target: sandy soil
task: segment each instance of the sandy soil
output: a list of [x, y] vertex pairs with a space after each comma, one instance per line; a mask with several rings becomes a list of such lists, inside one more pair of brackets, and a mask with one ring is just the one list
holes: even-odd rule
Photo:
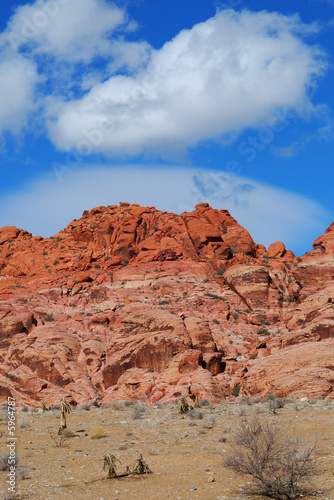
[[[208, 500], [245, 500], [256, 496], [247, 496], [243, 489], [247, 484], [247, 479], [236, 476], [222, 466], [222, 457], [228, 450], [233, 424], [243, 416], [255, 415], [276, 422], [288, 431], [292, 431], [312, 441], [316, 433], [320, 450], [318, 456], [318, 473], [313, 480], [315, 495], [303, 498], [334, 500], [334, 401], [319, 400], [308, 402], [290, 402], [274, 416], [263, 403], [247, 405], [233, 402], [199, 408], [202, 418], [178, 415], [176, 406], [150, 407], [120, 403], [108, 408], [75, 409], [67, 418], [68, 429], [72, 430], [77, 436], [65, 440], [60, 448], [49, 433], [58, 441], [59, 409], [42, 413], [35, 410], [16, 412], [16, 451], [19, 456], [18, 476], [26, 476], [17, 480], [17, 498], [36, 500], [60, 499], [97, 500], [151, 500], [203, 499]], [[132, 465], [142, 452], [153, 473], [141, 476], [131, 476], [109, 480], [103, 469], [103, 456], [112, 453], [125, 465]], [[4, 453], [8, 441], [7, 416], [3, 410], [0, 422], [0, 454]], [[7, 472], [0, 471], [0, 498], [7, 498]], [[103, 425], [105, 437], [93, 440], [89, 434], [96, 425]]]

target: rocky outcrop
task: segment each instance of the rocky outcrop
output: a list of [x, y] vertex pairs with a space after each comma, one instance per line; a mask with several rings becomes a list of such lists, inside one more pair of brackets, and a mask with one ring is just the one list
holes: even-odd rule
[[264, 310], [268, 308], [268, 298], [270, 278], [268, 269], [266, 267], [257, 265], [238, 265], [230, 268], [224, 273], [224, 278], [234, 292], [235, 291], [244, 301], [246, 306], [253, 310]]
[[267, 254], [269, 258], [279, 257], [283, 257], [286, 252], [286, 248], [284, 244], [284, 243], [279, 241], [279, 242], [272, 243], [268, 248]]
[[251, 237], [226, 210], [214, 210], [207, 204], [199, 204], [194, 211], [177, 215], [121, 202], [119, 206], [101, 207], [88, 211], [52, 238], [43, 238], [13, 227], [0, 228], [0, 394], [4, 401], [9, 394], [21, 405], [58, 404], [60, 398], [66, 397], [76, 405], [99, 398], [104, 405], [117, 400], [144, 400], [148, 403], [171, 401], [185, 392], [191, 400], [196, 396], [214, 402], [233, 395], [235, 386], [240, 387], [240, 395], [264, 395], [269, 392], [294, 397], [334, 396], [333, 374], [334, 304], [334, 225], [315, 241], [313, 251], [298, 258], [280, 242], [273, 243], [267, 250], [262, 244], [255, 245]]
[[305, 396], [312, 398], [329, 396], [333, 397], [334, 371], [334, 360], [333, 356], [334, 348], [334, 338], [320, 342], [304, 343], [300, 345], [295, 345], [281, 350], [270, 356], [260, 360], [249, 369], [242, 380], [243, 394], [252, 395], [256, 395], [262, 397], [269, 393], [282, 397], [300, 398]]

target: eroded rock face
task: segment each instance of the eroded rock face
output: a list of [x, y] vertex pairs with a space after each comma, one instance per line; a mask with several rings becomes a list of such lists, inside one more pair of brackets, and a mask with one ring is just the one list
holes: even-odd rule
[[237, 294], [242, 297], [248, 307], [252, 310], [262, 310], [268, 308], [268, 302], [269, 284], [270, 282], [268, 269], [263, 266], [254, 265], [250, 266], [242, 265], [234, 266], [228, 269], [224, 274], [224, 279]]
[[315, 398], [319, 396], [333, 396], [334, 372], [334, 360], [333, 356], [334, 348], [334, 338], [321, 342], [310, 342], [285, 348], [274, 354], [261, 360], [257, 364], [250, 368], [243, 378], [243, 392], [246, 394], [264, 396], [269, 393], [275, 394], [278, 396], [287, 396], [293, 398], [300, 398], [305, 396], [306, 393], [308, 398]]
[[119, 206], [101, 207], [88, 211], [53, 238], [32, 237], [31, 233], [12, 227], [0, 228], [0, 395], [4, 401], [11, 394], [21, 405], [38, 406], [42, 399], [48, 404], [58, 404], [62, 396], [79, 405], [102, 396], [102, 405], [118, 400], [144, 400], [148, 403], [171, 401], [185, 392], [191, 400], [196, 396], [214, 402], [231, 396], [234, 386], [240, 386], [240, 395], [263, 395], [273, 391], [279, 396], [302, 397], [328, 396], [334, 398], [334, 229], [333, 225], [314, 242], [314, 250], [297, 259], [280, 241], [272, 244], [267, 251], [263, 245], [255, 245], [250, 235], [224, 210], [214, 210], [206, 204], [199, 204], [194, 211], [177, 215], [122, 202]]

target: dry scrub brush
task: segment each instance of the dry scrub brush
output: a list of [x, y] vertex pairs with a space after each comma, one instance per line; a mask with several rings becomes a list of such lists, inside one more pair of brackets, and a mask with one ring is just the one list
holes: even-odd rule
[[288, 400], [285, 398], [279, 398], [275, 395], [273, 394], [267, 394], [267, 396], [263, 399], [266, 404], [270, 413], [276, 414], [278, 409], [283, 408]]
[[93, 439], [100, 439], [106, 436], [106, 432], [104, 426], [102, 425], [96, 425], [92, 430], [90, 434], [90, 438]]
[[70, 436], [68, 435], [64, 435], [63, 432], [61, 434], [55, 435], [49, 430], [48, 431], [48, 432], [50, 436], [54, 443], [55, 443], [56, 447], [61, 448]]
[[132, 418], [136, 420], [141, 418], [144, 414], [146, 410], [146, 407], [142, 404], [136, 403], [133, 407], [131, 413]]
[[315, 473], [315, 464], [316, 442], [312, 445], [293, 436], [289, 436], [280, 428], [258, 418], [244, 419], [239, 422], [232, 433], [230, 451], [224, 460], [224, 465], [238, 474], [250, 476], [253, 480], [254, 492], [273, 498], [281, 500], [289, 500], [294, 499], [301, 494], [309, 492], [310, 488], [309, 484], [311, 476]]

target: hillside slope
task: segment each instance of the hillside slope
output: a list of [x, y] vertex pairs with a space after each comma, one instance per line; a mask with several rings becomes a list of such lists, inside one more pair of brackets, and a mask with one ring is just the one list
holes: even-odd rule
[[226, 210], [214, 210], [206, 204], [198, 204], [194, 212], [177, 215], [159, 211], [154, 208], [120, 202], [119, 206], [101, 207], [88, 211], [52, 238], [33, 237], [26, 231], [11, 227], [0, 228], [0, 396], [12, 395], [23, 405], [55, 404], [66, 395], [75, 405], [101, 398], [102, 405], [117, 400], [170, 401], [184, 392], [217, 402], [234, 394], [263, 396], [269, 392], [281, 396], [299, 397], [334, 396], [334, 223], [314, 243], [313, 251], [298, 258], [279, 241], [268, 248], [255, 244], [248, 232], [237, 223]]

